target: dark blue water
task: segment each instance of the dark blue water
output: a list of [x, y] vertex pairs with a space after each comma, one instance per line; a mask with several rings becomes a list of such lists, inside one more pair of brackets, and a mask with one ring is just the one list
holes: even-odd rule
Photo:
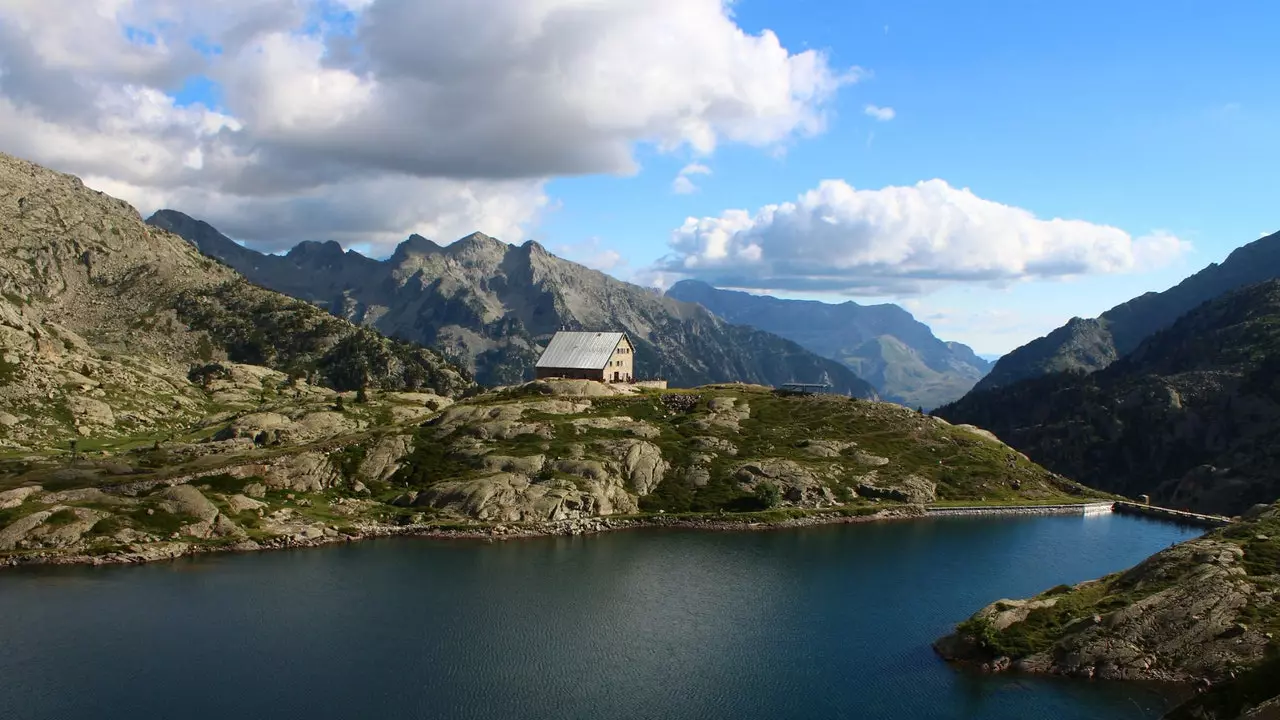
[[1109, 516], [1024, 519], [942, 519], [754, 533], [647, 531], [499, 543], [384, 540], [316, 550], [213, 557], [143, 567], [48, 569], [0, 572], [0, 718], [603, 718], [1157, 718], [1168, 703], [1165, 689], [1136, 685], [986, 676], [957, 671], [934, 657], [929, 642], [986, 603], [1116, 571], [1198, 531], [1145, 519]]

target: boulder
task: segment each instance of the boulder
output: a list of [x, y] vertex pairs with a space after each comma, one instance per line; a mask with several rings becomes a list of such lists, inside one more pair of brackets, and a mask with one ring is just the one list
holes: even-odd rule
[[623, 458], [623, 471], [630, 486], [639, 497], [651, 493], [661, 482], [670, 465], [663, 459], [660, 447], [646, 441], [636, 441], [629, 445]]
[[381, 437], [366, 449], [365, 455], [357, 470], [355, 482], [367, 481], [384, 482], [397, 472], [401, 466], [401, 460], [410, 454], [413, 448], [413, 439], [411, 435], [399, 434]]
[[735, 472], [735, 479], [749, 490], [753, 491], [762, 482], [769, 481], [777, 486], [783, 498], [794, 505], [814, 507], [820, 502], [835, 502], [834, 494], [810, 470], [791, 460], [769, 459], [743, 464]]
[[927, 504], [936, 501], [936, 485], [932, 482], [923, 478], [913, 475], [899, 481], [890, 482], [874, 479], [874, 473], [873, 478], [861, 480], [857, 485], [858, 494], [865, 497], [886, 499], [913, 504]]
[[168, 487], [154, 495], [160, 499], [160, 507], [171, 514], [196, 518], [203, 522], [212, 523], [219, 513], [218, 508], [196, 488], [190, 485], [184, 484]]
[[0, 510], [18, 507], [32, 495], [43, 490], [39, 485], [22, 487], [0, 492]]
[[13, 550], [18, 543], [26, 538], [27, 534], [42, 524], [52, 513], [51, 511], [43, 510], [22, 517], [14, 521], [0, 530], [0, 550]]
[[236, 515], [246, 511], [255, 511], [267, 507], [266, 503], [261, 502], [248, 497], [242, 494], [227, 496], [226, 500], [229, 510], [232, 515]]

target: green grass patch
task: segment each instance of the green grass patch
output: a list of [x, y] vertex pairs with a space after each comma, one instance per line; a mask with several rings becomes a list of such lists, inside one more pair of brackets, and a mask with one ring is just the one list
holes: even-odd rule
[[79, 519], [76, 513], [71, 508], [64, 508], [53, 513], [44, 521], [44, 525], [55, 527], [68, 525], [75, 522]]

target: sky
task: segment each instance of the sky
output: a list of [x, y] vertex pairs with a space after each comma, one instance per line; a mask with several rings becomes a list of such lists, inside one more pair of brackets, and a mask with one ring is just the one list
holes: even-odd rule
[[79, 175], [91, 186], [130, 201], [144, 214], [168, 206], [207, 221], [248, 246], [277, 253], [302, 240], [334, 240], [372, 256], [384, 256], [413, 231], [444, 243], [478, 230], [512, 243], [537, 240], [555, 253], [633, 282], [663, 287], [684, 278], [786, 297], [903, 305], [940, 335], [991, 355], [1006, 352], [1077, 316], [1089, 317], [1144, 292], [1164, 289], [1235, 248], [1280, 228], [1280, 95], [1280, 62], [1272, 50], [1280, 5], [1262, 0], [1215, 3], [1187, 0], [1070, 3], [816, 0], [181, 0], [0, 0], [0, 150]]

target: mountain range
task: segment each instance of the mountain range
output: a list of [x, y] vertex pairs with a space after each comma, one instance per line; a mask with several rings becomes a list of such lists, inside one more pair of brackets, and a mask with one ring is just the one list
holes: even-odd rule
[[1093, 487], [1134, 497], [1144, 493], [1158, 504], [1232, 515], [1280, 496], [1280, 403], [1280, 280], [1272, 280], [1231, 291], [1199, 306], [1107, 366], [1091, 373], [1082, 370], [1060, 371], [973, 393], [934, 412], [947, 420], [983, 426], [1043, 465]]
[[716, 288], [701, 281], [683, 280], [666, 290], [666, 296], [700, 304], [727, 321], [747, 325], [790, 339], [818, 355], [840, 361], [877, 388], [883, 398], [913, 407], [930, 409], [962, 397], [988, 371], [991, 365], [963, 344], [939, 340], [928, 327], [897, 304], [863, 305], [849, 301], [840, 304], [784, 299]]
[[822, 357], [776, 335], [725, 321], [701, 306], [666, 297], [555, 256], [534, 241], [516, 247], [478, 232], [444, 246], [417, 235], [410, 236], [385, 260], [372, 259], [331, 242], [303, 242], [283, 255], [266, 255], [241, 246], [206, 223], [172, 210], [161, 210], [147, 220], [151, 225], [172, 231], [257, 284], [303, 299], [346, 319], [400, 339], [434, 347], [472, 372], [482, 385], [507, 385], [529, 380], [541, 348], [557, 330], [619, 330], [627, 332], [636, 347], [637, 376], [667, 379], [675, 387], [729, 381], [774, 385], [792, 382], [826, 382], [836, 393], [875, 398], [876, 389], [841, 363]]
[[1220, 264], [1213, 263], [1164, 292], [1149, 292], [1110, 309], [1095, 319], [1072, 318], [1067, 324], [1001, 357], [988, 374], [975, 384], [974, 391], [980, 391], [1010, 384], [1018, 380], [1061, 371], [1092, 371], [1104, 368], [1135, 348], [1145, 339], [1157, 331], [1169, 326], [1181, 316], [1202, 303], [1229, 291], [1280, 275], [1280, 233], [1276, 233], [1242, 246], [1234, 251]]

